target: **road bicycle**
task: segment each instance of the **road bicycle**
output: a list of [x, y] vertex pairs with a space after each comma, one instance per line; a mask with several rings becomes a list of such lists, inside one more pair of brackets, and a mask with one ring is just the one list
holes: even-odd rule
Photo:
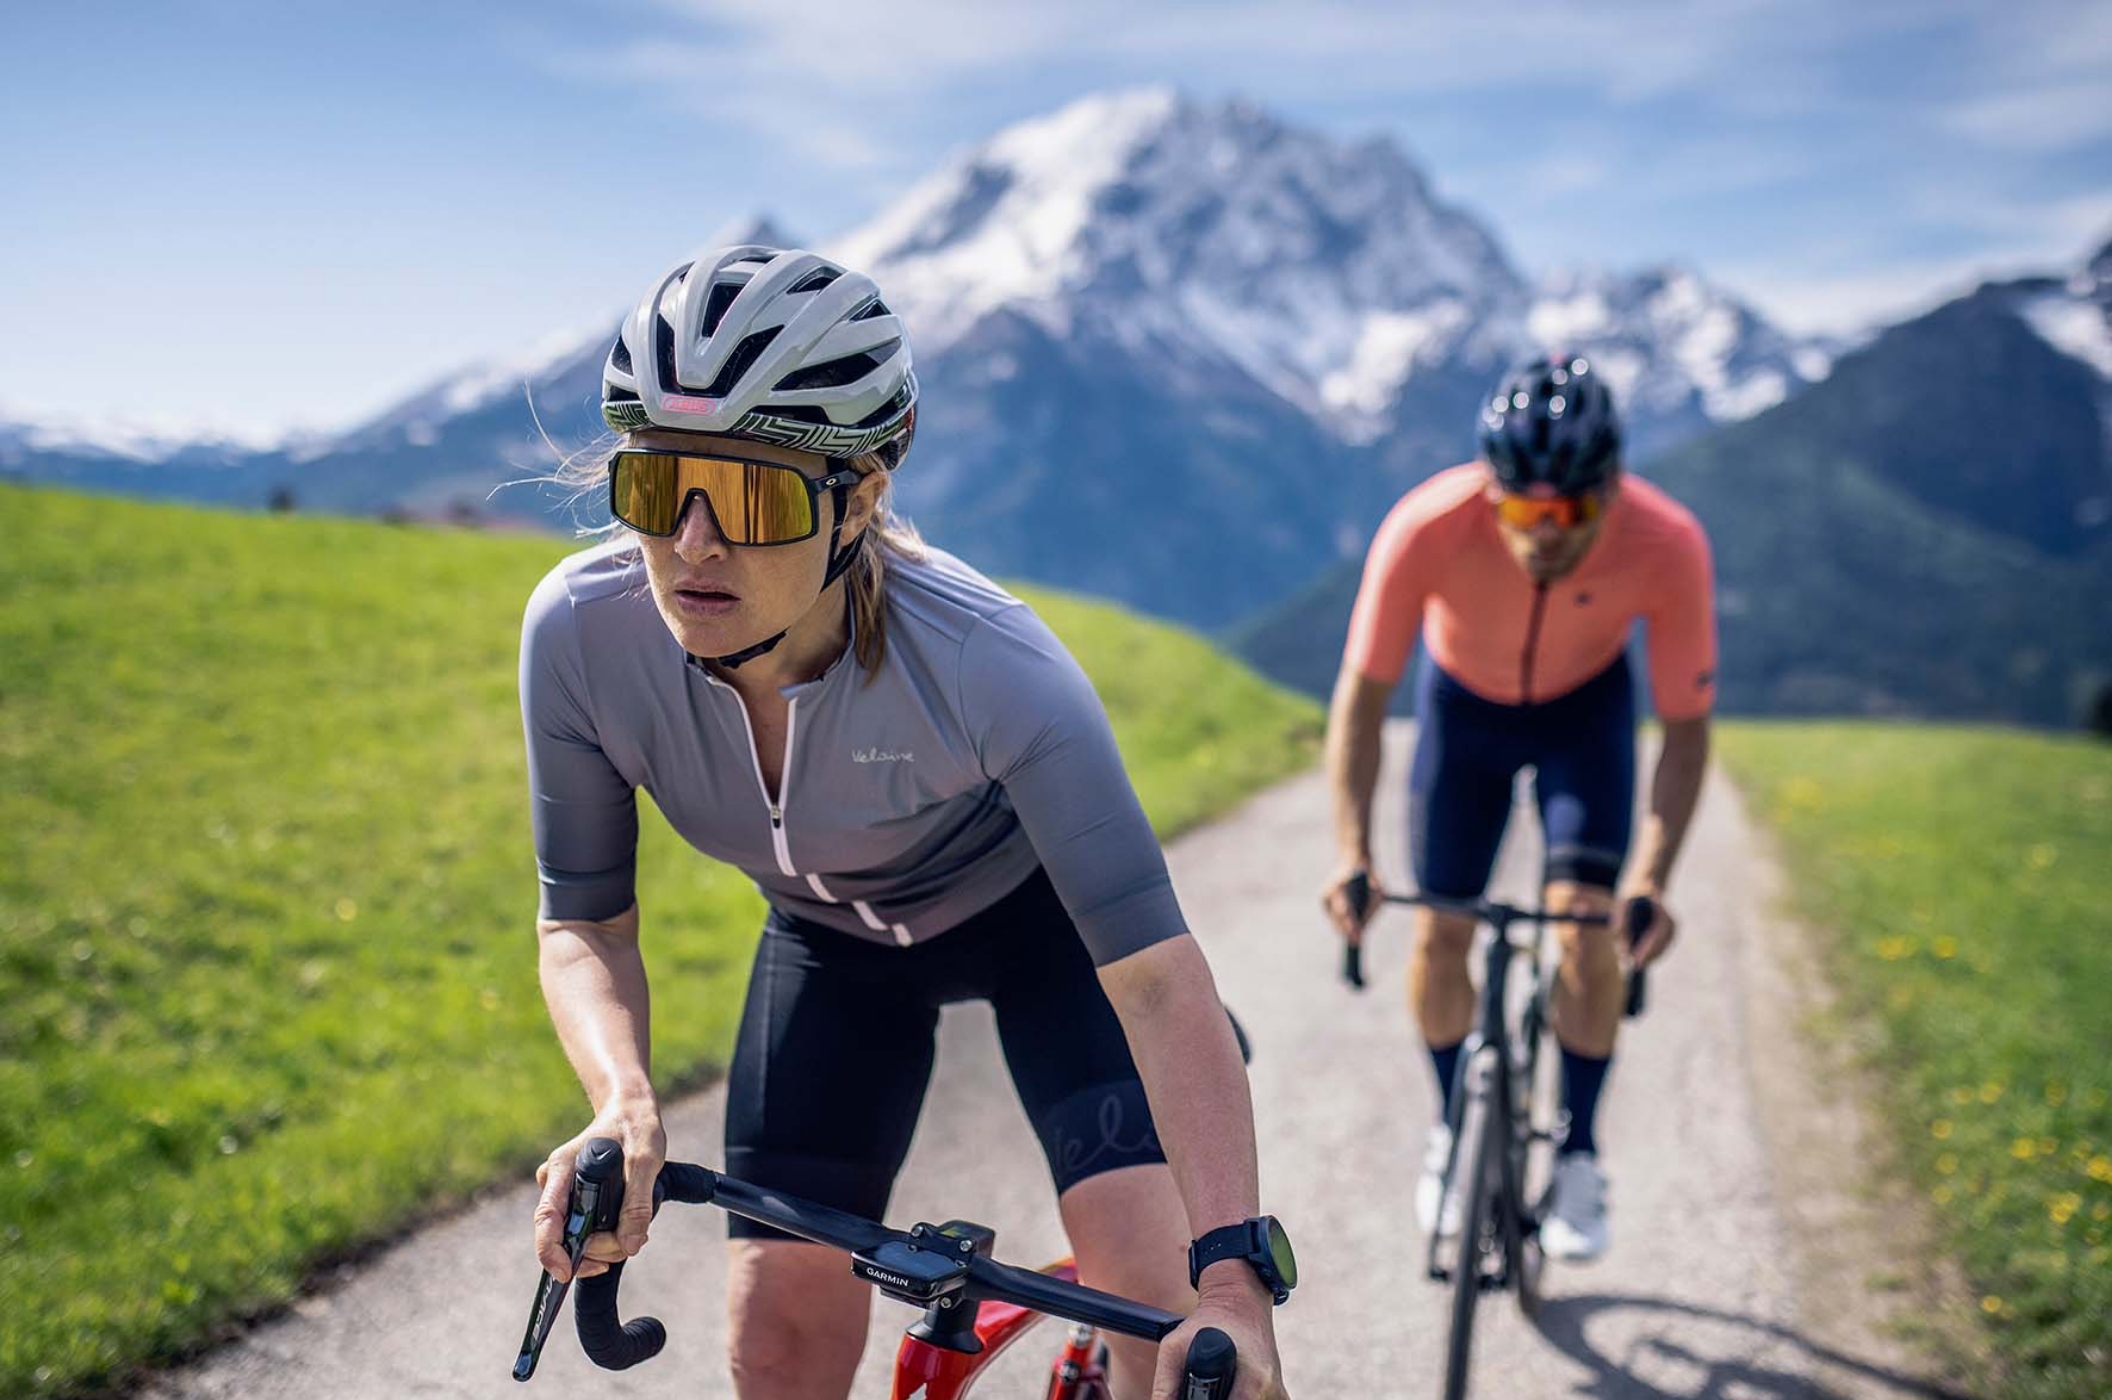
[[[897, 1353], [891, 1400], [961, 1400], [993, 1360], [1046, 1315], [1074, 1323], [1052, 1369], [1045, 1400], [1109, 1400], [1100, 1329], [1158, 1342], [1185, 1321], [1179, 1314], [1082, 1286], [1070, 1258], [1036, 1271], [1002, 1263], [993, 1258], [994, 1230], [959, 1220], [900, 1231], [849, 1213], [772, 1191], [694, 1164], [666, 1163], [655, 1184], [655, 1211], [665, 1201], [717, 1205], [733, 1213], [851, 1255], [852, 1273], [888, 1295], [924, 1310], [906, 1331]], [[666, 1343], [666, 1328], [654, 1317], [621, 1322], [617, 1298], [623, 1263], [578, 1283], [574, 1316], [583, 1350], [600, 1367], [623, 1370], [655, 1356]], [[622, 1148], [612, 1139], [594, 1138], [579, 1152], [563, 1241], [576, 1271], [589, 1235], [614, 1230], [624, 1184]], [[1181, 1400], [1229, 1400], [1236, 1368], [1235, 1348], [1226, 1333], [1205, 1327], [1190, 1342]], [[513, 1377], [529, 1380], [567, 1292], [567, 1285], [543, 1273]]]
[[[1543, 1050], [1552, 1038], [1549, 983], [1543, 950], [1550, 921], [1604, 927], [1614, 922], [1610, 915], [1525, 908], [1486, 899], [1456, 900], [1418, 894], [1384, 895], [1385, 902], [1471, 915], [1486, 929], [1477, 1025], [1462, 1046], [1447, 1120], [1453, 1135], [1440, 1201], [1459, 1201], [1459, 1231], [1448, 1255], [1443, 1229], [1432, 1230], [1426, 1264], [1430, 1279], [1453, 1286], [1444, 1400], [1463, 1400], [1467, 1389], [1474, 1316], [1481, 1292], [1513, 1289], [1528, 1320], [1538, 1315], [1544, 1257], [1539, 1240], [1553, 1158], [1564, 1131], [1550, 1083], [1542, 1081]], [[1646, 998], [1645, 972], [1638, 968], [1629, 974], [1625, 1015], [1640, 1014]], [[1360, 947], [1353, 943], [1344, 948], [1343, 974], [1353, 987], [1364, 987]], [[1372, 898], [1368, 878], [1358, 874], [1345, 891], [1353, 908], [1361, 914]], [[1635, 902], [1627, 931], [1632, 942], [1648, 928], [1652, 911], [1646, 901]], [[1525, 959], [1524, 987], [1513, 997], [1510, 970], [1521, 954]], [[1514, 940], [1511, 930], [1529, 925], [1530, 935]]]

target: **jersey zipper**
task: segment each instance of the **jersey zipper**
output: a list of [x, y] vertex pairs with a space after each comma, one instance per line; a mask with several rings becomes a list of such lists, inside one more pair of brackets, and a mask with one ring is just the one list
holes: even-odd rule
[[[796, 730], [797, 697], [788, 701], [786, 735], [777, 796], [772, 795], [762, 772], [754, 729], [745, 701], [735, 692], [736, 703], [740, 710], [749, 742], [752, 765], [771, 823], [773, 849], [781, 871], [787, 878], [802, 879], [825, 902], [839, 905], [842, 901], [826, 888], [818, 874], [800, 875], [792, 863], [785, 823], [786, 803], [783, 797], [791, 778]], [[863, 922], [873, 930], [890, 934], [899, 946], [909, 947], [914, 940], [906, 925], [884, 921], [866, 900], [854, 900], [851, 905]], [[714, 684], [724, 684], [712, 678]]]
[[[772, 794], [762, 771], [754, 728], [744, 700], [735, 692], [735, 700], [740, 709], [749, 742], [754, 773], [770, 819], [774, 852], [782, 873], [791, 878], [801, 878], [791, 860], [784, 819], [785, 809], [778, 796]], [[779, 780], [781, 793], [790, 778], [796, 729], [797, 698], [788, 701], [787, 728]]]
[[1535, 583], [1535, 595], [1521, 661], [1521, 704], [1533, 703], [1532, 690], [1533, 669], [1537, 644], [1550, 584], [1545, 581]]

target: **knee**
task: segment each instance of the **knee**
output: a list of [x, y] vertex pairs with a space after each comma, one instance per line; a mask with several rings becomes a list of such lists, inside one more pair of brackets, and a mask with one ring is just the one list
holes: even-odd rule
[[1473, 942], [1476, 922], [1470, 917], [1424, 909], [1420, 910], [1416, 925], [1416, 939], [1419, 951], [1427, 961], [1464, 964]]
[[[1618, 941], [1610, 924], [1557, 921], [1553, 924], [1565, 964], [1590, 971], [1619, 970]], [[1553, 914], [1570, 913], [1606, 917], [1614, 912], [1615, 900], [1611, 891], [1600, 887], [1560, 882], [1549, 885], [1545, 893], [1545, 906]]]
[[806, 1394], [839, 1378], [847, 1388], [863, 1350], [867, 1299], [866, 1288], [845, 1270], [820, 1267], [825, 1261], [809, 1257], [820, 1247], [743, 1240], [735, 1242], [728, 1284], [728, 1362], [743, 1394]]

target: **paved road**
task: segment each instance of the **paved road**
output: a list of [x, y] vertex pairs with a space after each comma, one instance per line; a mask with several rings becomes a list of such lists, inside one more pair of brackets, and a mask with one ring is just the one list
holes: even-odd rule
[[[1779, 997], [1784, 979], [1767, 974], [1776, 929], [1762, 907], [1772, 883], [1732, 792], [1713, 780], [1676, 895], [1689, 934], [1653, 981], [1653, 1009], [1626, 1033], [1603, 1115], [1616, 1235], [1611, 1254], [1592, 1269], [1549, 1269], [1549, 1302], [1537, 1331], [1504, 1299], [1492, 1299], [1478, 1322], [1477, 1393], [1492, 1396], [1667, 1397], [1909, 1396], [1939, 1394], [1908, 1379], [1902, 1357], [1832, 1309], [1801, 1308], [1795, 1221], [1854, 1216], [1784, 1182], [1764, 1141], [1754, 1072], [1794, 1103], [1797, 1056], [1748, 1028], [1786, 1022], [1778, 1006], [1753, 1017], [1753, 986]], [[1433, 1086], [1400, 1002], [1406, 919], [1380, 924], [1366, 962], [1373, 990], [1355, 997], [1340, 986], [1311, 892], [1326, 864], [1325, 793], [1311, 774], [1284, 784], [1170, 851], [1183, 904], [1209, 950], [1225, 994], [1253, 1033], [1265, 1203], [1293, 1228], [1306, 1282], [1279, 1320], [1288, 1381], [1299, 1400], [1434, 1395], [1440, 1385], [1446, 1297], [1421, 1277], [1409, 1195]], [[297, 1395], [325, 1400], [521, 1396], [507, 1375], [536, 1275], [527, 1244], [532, 1191], [524, 1186], [437, 1227], [145, 1392], [154, 1400]], [[1027, 1125], [1005, 1082], [988, 1014], [969, 1006], [944, 1018], [939, 1072], [891, 1215], [897, 1223], [964, 1215], [997, 1226], [1001, 1256], [1031, 1262], [1063, 1252], [1050, 1191]], [[561, 1331], [528, 1394], [730, 1397], [723, 1370], [721, 1221], [695, 1209], [664, 1220], [626, 1278], [626, 1298], [668, 1320], [673, 1339], [661, 1358], [627, 1375], [596, 1374]], [[709, 1164], [719, 1160], [720, 1097], [709, 1092], [670, 1114], [672, 1155]], [[857, 1395], [884, 1395], [888, 1361], [908, 1308], [880, 1301]], [[994, 1370], [983, 1394], [1036, 1396], [1047, 1347], [1026, 1342]], [[1499, 890], [1524, 894], [1538, 863], [1536, 844], [1522, 821], [1504, 855]], [[1397, 823], [1405, 728], [1389, 731], [1385, 815]], [[1382, 851], [1404, 850], [1397, 826], [1387, 825]]]

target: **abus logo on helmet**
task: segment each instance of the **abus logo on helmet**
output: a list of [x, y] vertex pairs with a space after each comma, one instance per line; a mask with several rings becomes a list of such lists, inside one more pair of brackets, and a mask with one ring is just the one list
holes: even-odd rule
[[681, 395], [666, 395], [662, 402], [664, 408], [670, 411], [708, 415], [716, 411], [719, 401], [711, 398]]

